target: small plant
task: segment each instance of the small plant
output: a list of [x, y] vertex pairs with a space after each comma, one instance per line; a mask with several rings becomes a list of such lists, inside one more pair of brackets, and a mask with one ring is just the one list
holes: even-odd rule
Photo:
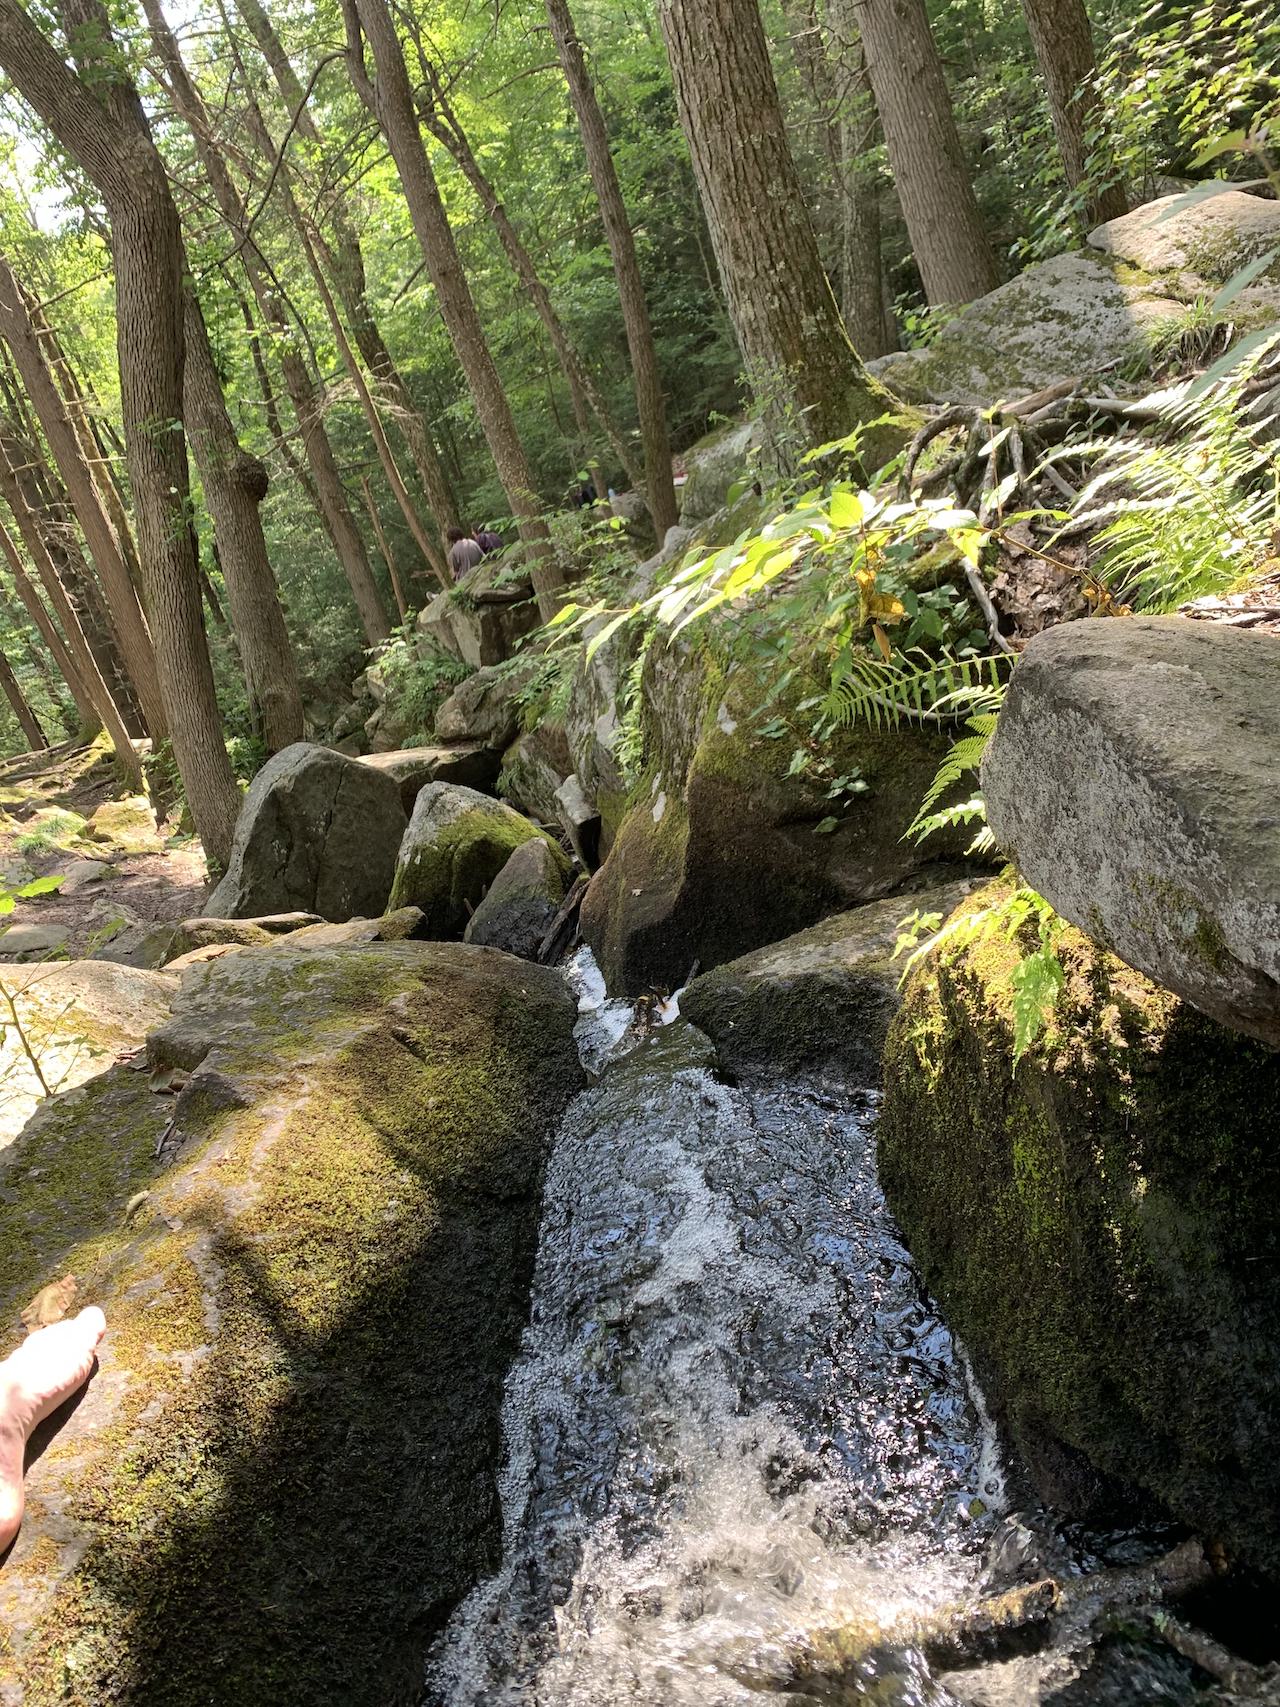
[[415, 631], [407, 622], [377, 654], [376, 667], [386, 689], [386, 704], [395, 720], [405, 727], [410, 744], [428, 740], [433, 732], [435, 716], [440, 705], [460, 682], [472, 673], [470, 667]]
[[[85, 821], [79, 814], [54, 808], [16, 838], [16, 848], [23, 854], [40, 854], [64, 850], [84, 832]], [[25, 894], [27, 891], [12, 891], [0, 890], [0, 894]], [[13, 909], [0, 907], [0, 914]]]

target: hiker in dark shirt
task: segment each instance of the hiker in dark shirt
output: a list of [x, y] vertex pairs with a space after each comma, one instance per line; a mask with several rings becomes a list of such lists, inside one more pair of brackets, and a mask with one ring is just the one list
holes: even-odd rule
[[449, 528], [447, 535], [449, 546], [449, 564], [455, 581], [460, 580], [481, 561], [485, 554], [483, 548], [476, 539], [459, 528]]
[[482, 527], [474, 531], [473, 537], [480, 546], [484, 555], [488, 556], [503, 549], [504, 543], [501, 535], [489, 527]]

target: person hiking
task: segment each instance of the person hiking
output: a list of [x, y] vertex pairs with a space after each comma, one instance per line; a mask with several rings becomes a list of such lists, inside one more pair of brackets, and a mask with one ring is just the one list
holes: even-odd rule
[[486, 526], [476, 529], [473, 537], [480, 546], [485, 557], [503, 550], [504, 542], [501, 535], [491, 528]]
[[460, 580], [481, 561], [485, 554], [483, 548], [476, 538], [459, 528], [450, 528], [447, 533], [449, 545], [449, 563], [455, 581]]

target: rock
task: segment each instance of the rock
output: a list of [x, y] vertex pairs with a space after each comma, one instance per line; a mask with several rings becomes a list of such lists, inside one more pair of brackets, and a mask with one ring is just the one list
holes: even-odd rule
[[901, 396], [989, 406], [1078, 376], [1093, 374], [1140, 352], [1144, 335], [1161, 322], [1186, 313], [1171, 285], [1131, 271], [1125, 276], [1115, 263], [1099, 255], [1073, 251], [1032, 266], [995, 291], [976, 300], [943, 327], [929, 346], [878, 358], [868, 366]]
[[516, 848], [532, 837], [548, 840], [536, 826], [504, 803], [455, 784], [429, 784], [419, 795], [399, 853], [388, 909], [417, 906], [426, 914], [425, 935], [435, 938], [461, 937], [471, 914]]
[[228, 870], [205, 908], [210, 916], [245, 918], [294, 909], [310, 910], [333, 922], [380, 913], [384, 909], [406, 820], [397, 783], [376, 770], [328, 749], [300, 741], [278, 752], [253, 779], [237, 824]]
[[0, 959], [19, 960], [50, 957], [62, 950], [69, 939], [70, 932], [67, 927], [50, 924], [16, 923], [0, 928]]
[[475, 668], [499, 664], [514, 655], [522, 639], [540, 625], [541, 619], [528, 579], [511, 579], [509, 561], [487, 558], [450, 590], [441, 592], [418, 614], [417, 631], [428, 636], [445, 650]]
[[545, 826], [557, 822], [556, 793], [574, 767], [564, 726], [544, 718], [536, 728], [521, 735], [503, 755], [498, 789], [501, 795], [526, 814]]
[[601, 832], [601, 816], [594, 803], [586, 794], [577, 776], [573, 774], [568, 777], [556, 792], [556, 816], [579, 860], [588, 871], [594, 870], [599, 863]]
[[68, 895], [75, 893], [90, 884], [99, 881], [111, 871], [112, 867], [104, 862], [88, 859], [78, 859], [70, 864], [60, 868], [51, 874], [60, 879], [59, 894]]
[[652, 760], [605, 862], [585, 894], [580, 925], [612, 989], [632, 994], [681, 986], [696, 961], [705, 970], [815, 923], [825, 914], [886, 896], [938, 861], [959, 856], [970, 836], [935, 837], [922, 849], [903, 839], [948, 746], [945, 737], [917, 729], [876, 730], [860, 724], [837, 733], [830, 755], [833, 772], [858, 777], [865, 791], [833, 804], [825, 786], [788, 773], [794, 742], [762, 737], [753, 718], [764, 692], [740, 663], [729, 677], [706, 649], [681, 638], [648, 648], [644, 680], [645, 747]]
[[519, 731], [520, 716], [516, 696], [536, 666], [531, 659], [531, 666], [518, 669], [483, 668], [461, 683], [438, 708], [435, 721], [435, 738], [442, 744], [479, 743], [501, 754], [514, 741]]
[[[192, 966], [202, 964], [229, 954], [243, 953], [249, 949], [261, 945], [250, 943], [223, 942], [209, 944], [166, 958], [163, 969], [174, 974], [180, 974]], [[273, 939], [267, 938], [266, 943], [270, 943]]]
[[177, 928], [172, 922], [144, 920], [113, 903], [102, 908], [106, 919], [101, 931], [93, 933], [95, 944], [88, 958], [147, 970], [160, 970], [173, 955]]
[[363, 726], [369, 752], [376, 754], [402, 750], [414, 732], [408, 720], [389, 704], [383, 704], [377, 708]]
[[970, 886], [962, 880], [901, 894], [832, 916], [808, 930], [732, 961], [694, 979], [680, 997], [680, 1014], [713, 1039], [721, 1066], [732, 1074], [818, 1072], [862, 1083], [877, 1082], [885, 1034], [898, 1006], [903, 960], [893, 958], [904, 920], [914, 913], [950, 915]]
[[[1010, 1425], [1047, 1494], [1101, 1507], [1117, 1485], [1152, 1495], [1195, 1534], [1218, 1538], [1231, 1560], [1280, 1577], [1280, 1465], [1271, 1421], [1280, 1405], [1280, 1131], [1280, 1055], [1220, 1027], [1065, 925], [1056, 946], [1067, 977], [1047, 1034], [1012, 1068], [1012, 971], [1026, 948], [996, 927], [930, 958], [910, 980], [887, 1046], [878, 1160], [888, 1199], [926, 1283], [971, 1354], [994, 1411]], [[966, 909], [1000, 905], [1006, 884], [967, 901]]]
[[687, 471], [687, 479], [680, 493], [681, 526], [689, 529], [708, 519], [724, 507], [735, 484], [752, 477], [751, 451], [758, 442], [758, 423], [742, 422], [718, 429], [697, 442], [682, 458]]
[[411, 813], [418, 794], [429, 781], [454, 782], [482, 791], [489, 789], [496, 780], [500, 761], [497, 753], [480, 743], [466, 742], [453, 746], [428, 746], [371, 753], [360, 762], [397, 782], [406, 816]]
[[[122, 1053], [141, 1044], [146, 1033], [166, 1016], [178, 981], [167, 975], [91, 960], [3, 967], [0, 981], [13, 1000], [24, 1035], [36, 1057], [46, 1085], [55, 1091], [68, 1090], [100, 1073]], [[0, 1152], [15, 1138], [47, 1094], [15, 1030], [6, 1005], [6, 1023], [0, 1035], [0, 1080], [5, 1088], [0, 1103]]]
[[1276, 789], [1276, 754], [1280, 747], [1280, 647], [1273, 636], [1180, 618], [1132, 618], [1078, 622], [1050, 630], [1030, 642], [1016, 671], [981, 775], [991, 825], [1000, 844], [1057, 911], [1136, 968], [1221, 1022], [1280, 1048], [1280, 817]]
[[405, 906], [376, 919], [355, 919], [342, 923], [319, 923], [273, 940], [271, 946], [281, 950], [289, 950], [331, 946], [359, 946], [382, 942], [394, 942], [427, 936], [424, 914], [416, 906]]
[[162, 851], [163, 844], [150, 803], [145, 796], [134, 796], [123, 799], [104, 802], [90, 815], [85, 832], [90, 839], [108, 844], [123, 855], [155, 853]]
[[[1149, 274], [1181, 272], [1188, 290], [1195, 284], [1215, 292], [1241, 267], [1275, 250], [1280, 241], [1280, 205], [1233, 189], [1171, 211], [1177, 196], [1164, 196], [1094, 230], [1088, 237], [1089, 245]], [[1271, 318], [1280, 306], [1280, 258], [1273, 257], [1273, 263], [1252, 283], [1231, 300], [1231, 319], [1248, 318], [1250, 308]]]
[[466, 925], [465, 942], [495, 948], [527, 960], [537, 960], [540, 945], [554, 921], [566, 891], [570, 868], [562, 853], [543, 838], [531, 838], [520, 845], [511, 854]]
[[576, 1009], [558, 974], [465, 946], [399, 942], [366, 949], [238, 952], [186, 973], [172, 1019], [149, 1046], [153, 1067], [192, 1075], [178, 1095], [154, 1095], [144, 1074], [117, 1069], [45, 1107], [0, 1164], [0, 1319], [8, 1323], [45, 1282], [70, 1270], [109, 1319], [98, 1372], [74, 1413], [29, 1471], [27, 1521], [0, 1578], [0, 1699], [103, 1704], [124, 1689], [134, 1702], [374, 1706], [418, 1697], [426, 1650], [450, 1609], [491, 1567], [499, 1540], [502, 1382], [526, 1321], [545, 1146], [581, 1076], [571, 1036]]
[[231, 919], [216, 917], [198, 917], [185, 920], [175, 927], [172, 952], [183, 955], [209, 946], [255, 946], [267, 944], [282, 936], [322, 922], [320, 915], [308, 912], [294, 911], [248, 919]]

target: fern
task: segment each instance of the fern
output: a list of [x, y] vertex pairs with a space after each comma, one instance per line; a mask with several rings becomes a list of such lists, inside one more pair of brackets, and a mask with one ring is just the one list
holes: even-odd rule
[[1047, 1028], [1065, 984], [1065, 972], [1047, 936], [1038, 949], [1024, 957], [1013, 971], [1010, 979], [1013, 996], [1012, 1008], [1014, 1024], [1013, 1065], [1015, 1071], [1022, 1058]]
[[964, 722], [973, 717], [993, 715], [1002, 701], [1010, 660], [1006, 654], [961, 657], [947, 651], [940, 659], [917, 648], [886, 660], [849, 649], [836, 660], [824, 713], [835, 726], [846, 727], [862, 719], [879, 729], [896, 728], [911, 720], [938, 723]]

